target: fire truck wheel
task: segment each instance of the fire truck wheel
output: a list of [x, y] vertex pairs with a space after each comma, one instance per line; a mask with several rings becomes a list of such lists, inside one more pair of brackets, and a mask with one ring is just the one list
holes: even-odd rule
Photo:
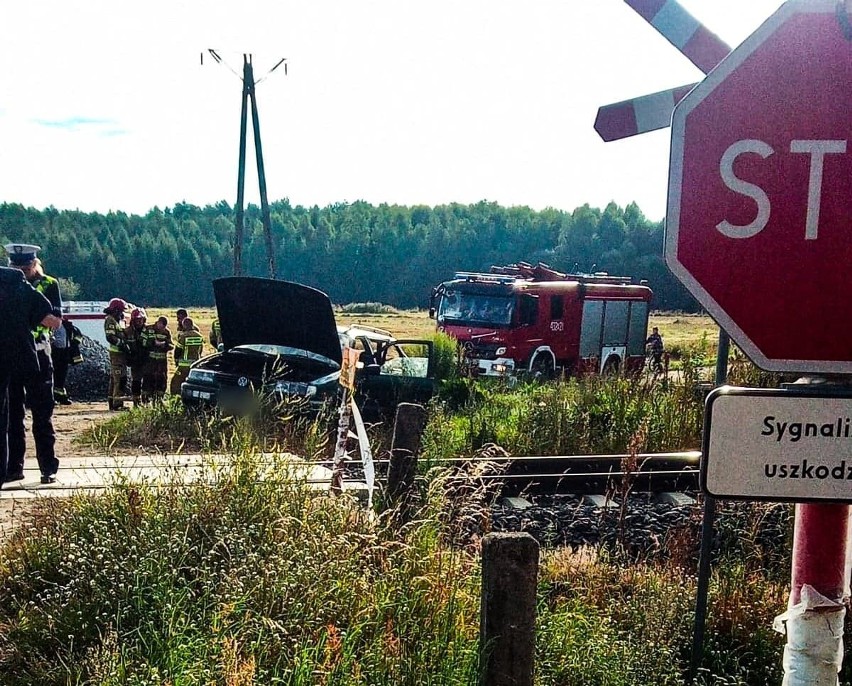
[[554, 368], [552, 359], [546, 355], [539, 355], [533, 363], [531, 370], [531, 375], [537, 379], [552, 379], [554, 376]]

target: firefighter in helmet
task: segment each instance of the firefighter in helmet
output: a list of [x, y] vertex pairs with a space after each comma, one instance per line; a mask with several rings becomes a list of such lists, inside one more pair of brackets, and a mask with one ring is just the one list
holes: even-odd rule
[[160, 400], [166, 392], [168, 377], [168, 351], [173, 348], [171, 333], [168, 328], [168, 319], [161, 315], [153, 325], [146, 326], [144, 332], [145, 346], [148, 352], [148, 358], [143, 377], [143, 400]]
[[123, 409], [123, 394], [127, 379], [127, 348], [125, 340], [125, 328], [124, 315], [128, 305], [122, 298], [112, 298], [104, 310], [105, 315], [104, 326], [105, 336], [109, 345], [108, 349], [110, 360], [110, 374], [108, 394], [108, 405], [110, 410], [118, 410]]
[[181, 323], [181, 329], [178, 334], [175, 347], [176, 369], [170, 384], [170, 391], [172, 395], [180, 395], [181, 385], [187, 378], [191, 364], [202, 356], [204, 340], [199, 330], [190, 317], [185, 317]]
[[143, 378], [149, 352], [146, 346], [146, 313], [144, 309], [137, 307], [131, 311], [129, 324], [124, 331], [124, 340], [126, 347], [126, 355], [127, 363], [131, 373], [131, 391], [134, 407], [140, 406], [142, 400]]

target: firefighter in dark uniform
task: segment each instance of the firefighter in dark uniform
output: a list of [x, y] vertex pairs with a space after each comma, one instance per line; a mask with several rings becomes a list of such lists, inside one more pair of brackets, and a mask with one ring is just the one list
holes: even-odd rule
[[143, 378], [143, 399], [156, 401], [162, 399], [167, 389], [168, 381], [168, 351], [173, 348], [171, 334], [168, 328], [168, 322], [166, 317], [160, 316], [154, 325], [146, 326], [144, 339], [148, 354], [148, 360]]
[[[23, 473], [26, 449], [25, 413], [27, 405], [32, 410], [32, 430], [42, 483], [49, 484], [55, 482], [59, 464], [54, 452], [55, 436], [52, 419], [55, 402], [53, 395], [53, 369], [50, 352], [51, 327], [40, 324], [32, 331], [38, 364], [38, 373], [21, 378], [13, 378], [8, 391], [9, 412], [7, 481], [23, 479]], [[62, 311], [61, 295], [57, 279], [45, 274], [37, 257], [39, 246], [22, 244], [9, 244], [4, 247], [9, 255], [9, 265], [20, 271], [33, 288], [47, 299], [52, 307], [52, 315], [61, 321]]]
[[138, 407], [142, 402], [144, 378], [149, 352], [146, 346], [147, 339], [146, 324], [147, 315], [144, 308], [132, 308], [129, 325], [124, 329], [124, 343], [126, 347], [126, 360], [131, 373], [131, 391], [134, 407]]
[[175, 355], [177, 359], [176, 369], [170, 383], [170, 391], [172, 395], [180, 396], [182, 383], [186, 381], [191, 364], [202, 357], [204, 340], [191, 318], [185, 317], [181, 323], [182, 329], [178, 332], [175, 347]]
[[39, 378], [40, 371], [32, 330], [39, 325], [53, 329], [59, 326], [61, 320], [52, 314], [53, 308], [50, 302], [29, 285], [19, 270], [0, 267], [0, 321], [4, 322], [0, 330], [0, 484], [13, 480], [9, 476], [18, 476], [8, 471], [8, 434], [9, 422], [8, 390], [11, 383], [25, 382], [31, 378]]
[[51, 356], [54, 369], [54, 385], [53, 392], [56, 403], [63, 405], [71, 405], [72, 401], [66, 388], [67, 375], [70, 366], [80, 364], [83, 360], [81, 352], [82, 333], [70, 320], [63, 319], [62, 325], [55, 331], [51, 340]]
[[104, 324], [105, 337], [109, 346], [108, 350], [110, 361], [110, 374], [108, 390], [108, 406], [110, 410], [119, 410], [123, 408], [123, 396], [127, 378], [127, 364], [126, 347], [124, 339], [124, 314], [128, 307], [127, 303], [121, 298], [112, 298], [103, 311], [105, 315]]

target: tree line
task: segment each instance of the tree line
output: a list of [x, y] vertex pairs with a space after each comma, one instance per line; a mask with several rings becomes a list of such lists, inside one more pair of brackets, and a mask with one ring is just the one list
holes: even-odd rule
[[[585, 204], [571, 212], [551, 208], [538, 211], [525, 207], [505, 207], [489, 202], [427, 206], [374, 205], [362, 201], [307, 208], [281, 200], [269, 205], [278, 276], [325, 290], [335, 303], [380, 302], [403, 308], [427, 306], [431, 288], [459, 271], [486, 271], [490, 265], [540, 261], [562, 271], [596, 271], [648, 280], [655, 293], [655, 309], [696, 311], [698, 305], [669, 272], [663, 261], [663, 223], [648, 220], [634, 202], [622, 208], [612, 203], [602, 210]], [[213, 304], [212, 279], [233, 274], [234, 209], [225, 201], [203, 207], [182, 202], [168, 209], [154, 208], [143, 216], [114, 212], [104, 214], [49, 208], [41, 210], [12, 203], [0, 203], [0, 243], [22, 242], [39, 244], [47, 272], [73, 283], [79, 299], [103, 300], [118, 296], [148, 306], [199, 306]], [[246, 207], [242, 266], [244, 275], [268, 276], [266, 246], [259, 206]]]

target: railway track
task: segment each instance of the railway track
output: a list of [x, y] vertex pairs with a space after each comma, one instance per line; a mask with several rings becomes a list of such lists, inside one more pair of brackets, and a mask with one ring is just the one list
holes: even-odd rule
[[[458, 478], [466, 477], [484, 483], [499, 486], [503, 501], [523, 508], [542, 497], [553, 496], [576, 496], [588, 503], [600, 506], [612, 506], [618, 502], [619, 494], [645, 494], [647, 501], [681, 505], [692, 503], [698, 490], [699, 466], [701, 453], [697, 451], [664, 453], [580, 455], [566, 456], [512, 456], [457, 458], [440, 462], [435, 466], [453, 468]], [[346, 460], [349, 478], [363, 479], [360, 460]], [[378, 481], [382, 481], [385, 477], [390, 460], [375, 460]]]

